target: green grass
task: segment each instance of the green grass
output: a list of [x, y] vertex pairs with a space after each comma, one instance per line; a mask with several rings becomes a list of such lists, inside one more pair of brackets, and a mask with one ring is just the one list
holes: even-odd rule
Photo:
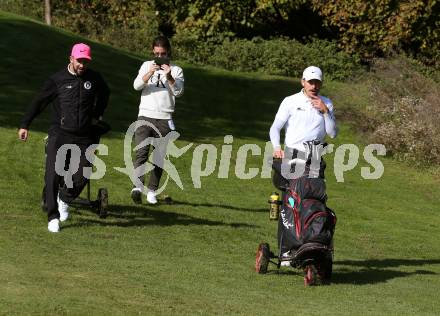
[[[176, 143], [179, 147], [195, 143], [188, 152], [173, 162], [180, 173], [184, 190], [171, 183], [166, 191], [176, 202], [171, 205], [134, 205], [129, 196], [131, 185], [129, 178], [113, 169], [123, 166], [123, 139], [126, 128], [136, 118], [139, 95], [130, 85], [142, 61], [139, 57], [93, 42], [94, 68], [102, 72], [112, 89], [111, 103], [105, 116], [114, 129], [101, 141], [109, 147], [109, 156], [101, 156], [107, 167], [105, 178], [92, 182], [92, 195], [101, 187], [109, 188], [110, 210], [108, 219], [100, 219], [88, 210], [76, 209], [59, 234], [48, 234], [45, 215], [39, 206], [44, 170], [43, 140], [49, 123], [47, 114], [41, 116], [32, 124], [30, 138], [26, 143], [18, 142], [16, 133], [19, 122], [32, 97], [49, 74], [66, 65], [71, 44], [81, 39], [71, 34], [0, 12], [0, 88], [0, 164], [1, 168], [0, 191], [1, 210], [0, 235], [0, 314], [9, 315], [35, 314], [48, 315], [140, 314], [151, 315], [288, 315], [439, 315], [440, 266], [439, 221], [440, 179], [438, 169], [422, 170], [387, 159], [382, 159], [386, 171], [380, 180], [363, 180], [359, 168], [369, 165], [362, 159], [363, 139], [355, 134], [345, 109], [356, 99], [359, 106], [368, 103], [368, 92], [349, 84], [328, 83], [323, 94], [340, 96], [338, 102], [343, 105], [338, 115], [344, 118], [335, 146], [345, 143], [358, 144], [361, 150], [360, 161], [356, 168], [345, 173], [345, 182], [336, 182], [331, 154], [328, 159], [327, 181], [330, 207], [338, 214], [333, 285], [304, 289], [301, 272], [283, 267], [278, 273], [273, 267], [268, 275], [257, 275], [253, 270], [255, 251], [259, 242], [265, 240], [276, 251], [276, 223], [268, 221], [268, 196], [273, 190], [270, 179], [239, 180], [234, 174], [236, 152], [241, 144], [254, 143], [264, 148], [271, 122], [282, 98], [299, 89], [298, 81], [277, 77], [233, 73], [211, 68], [205, 69], [183, 64], [186, 82], [185, 96], [178, 100], [175, 122], [181, 136]], [[198, 144], [211, 143], [217, 147], [219, 158], [224, 136], [234, 135], [232, 163], [228, 179], [217, 179], [218, 166], [211, 176], [202, 178], [202, 189], [193, 189], [190, 170], [193, 150]], [[249, 157], [248, 167], [261, 167], [262, 156]], [[361, 93], [354, 96], [352, 88]]]

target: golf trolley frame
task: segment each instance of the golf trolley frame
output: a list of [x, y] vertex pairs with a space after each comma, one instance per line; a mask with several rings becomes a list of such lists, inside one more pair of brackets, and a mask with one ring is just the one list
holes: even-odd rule
[[[271, 251], [268, 243], [261, 242], [257, 249], [255, 263], [255, 269], [258, 274], [267, 274], [269, 263], [274, 264], [279, 270], [282, 262], [289, 262], [291, 267], [303, 270], [304, 274], [304, 285], [306, 286], [322, 284], [329, 284], [331, 279], [333, 258], [333, 247], [317, 243], [309, 243], [302, 245], [297, 251], [290, 251], [288, 255], [282, 255], [281, 251], [277, 256]], [[277, 261], [270, 260], [272, 259], [277, 259]]]
[[97, 200], [91, 200], [90, 185], [90, 180], [86, 186], [87, 194], [87, 198], [78, 197], [73, 201], [68, 206], [77, 207], [86, 207], [90, 208], [95, 211], [100, 218], [107, 218], [108, 198], [108, 190], [105, 188], [98, 188]]
[[[86, 198], [81, 197], [77, 197], [76, 199], [69, 203], [69, 206], [76, 208], [83, 207], [89, 208], [101, 218], [107, 218], [108, 200], [108, 190], [105, 188], [99, 188], [96, 201], [91, 199], [90, 186], [90, 182], [88, 182], [86, 186], [87, 196]], [[45, 200], [45, 186], [42, 192], [42, 200], [41, 204], [43, 211], [46, 211]]]

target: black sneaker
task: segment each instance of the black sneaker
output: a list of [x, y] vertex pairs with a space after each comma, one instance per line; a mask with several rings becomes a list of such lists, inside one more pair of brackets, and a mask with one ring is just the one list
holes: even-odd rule
[[134, 202], [134, 203], [139, 204], [143, 203], [142, 202], [142, 193], [140, 189], [138, 188], [133, 188], [131, 192], [131, 197]]

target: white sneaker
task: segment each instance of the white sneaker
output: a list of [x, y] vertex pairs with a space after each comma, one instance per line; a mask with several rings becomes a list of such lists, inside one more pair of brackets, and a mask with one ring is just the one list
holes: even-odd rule
[[59, 223], [59, 219], [51, 219], [53, 220], [49, 221], [48, 226], [48, 230], [53, 233], [56, 233], [60, 231]]
[[[281, 266], [286, 267], [290, 267], [291, 265], [291, 261], [281, 261]], [[282, 254], [282, 259], [284, 258], [291, 257], [290, 252], [286, 252]]]
[[57, 203], [58, 201], [58, 209], [60, 216], [59, 220], [63, 222], [67, 220], [69, 216], [69, 212], [68, 211], [69, 205], [60, 199], [58, 194]]
[[148, 189], [147, 196], [147, 201], [151, 204], [157, 204], [156, 194], [155, 191], [149, 190]]

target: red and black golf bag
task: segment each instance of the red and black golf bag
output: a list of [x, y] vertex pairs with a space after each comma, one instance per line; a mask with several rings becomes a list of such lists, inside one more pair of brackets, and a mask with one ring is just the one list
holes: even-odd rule
[[290, 180], [287, 190], [283, 192], [283, 203], [280, 212], [278, 227], [278, 241], [282, 254], [292, 250], [296, 251], [305, 244], [310, 243], [318, 243], [330, 247], [332, 242], [336, 221], [336, 217], [333, 211], [328, 208], [325, 203], [327, 198], [324, 179], [320, 178], [309, 178], [305, 176], [297, 179]]
[[306, 151], [293, 154], [293, 158], [288, 165], [292, 172], [296, 172], [295, 168], [301, 169], [299, 175], [288, 179], [281, 177], [281, 161], [278, 166], [274, 163], [275, 176], [274, 183], [282, 192], [282, 203], [278, 225], [279, 266], [282, 262], [290, 262], [290, 265], [297, 268], [304, 269], [306, 285], [315, 283], [318, 279], [326, 283], [331, 279], [333, 256], [333, 238], [336, 222], [336, 214], [326, 206], [327, 196], [324, 175], [325, 163], [321, 158], [322, 149], [325, 145], [315, 142], [305, 143]]

